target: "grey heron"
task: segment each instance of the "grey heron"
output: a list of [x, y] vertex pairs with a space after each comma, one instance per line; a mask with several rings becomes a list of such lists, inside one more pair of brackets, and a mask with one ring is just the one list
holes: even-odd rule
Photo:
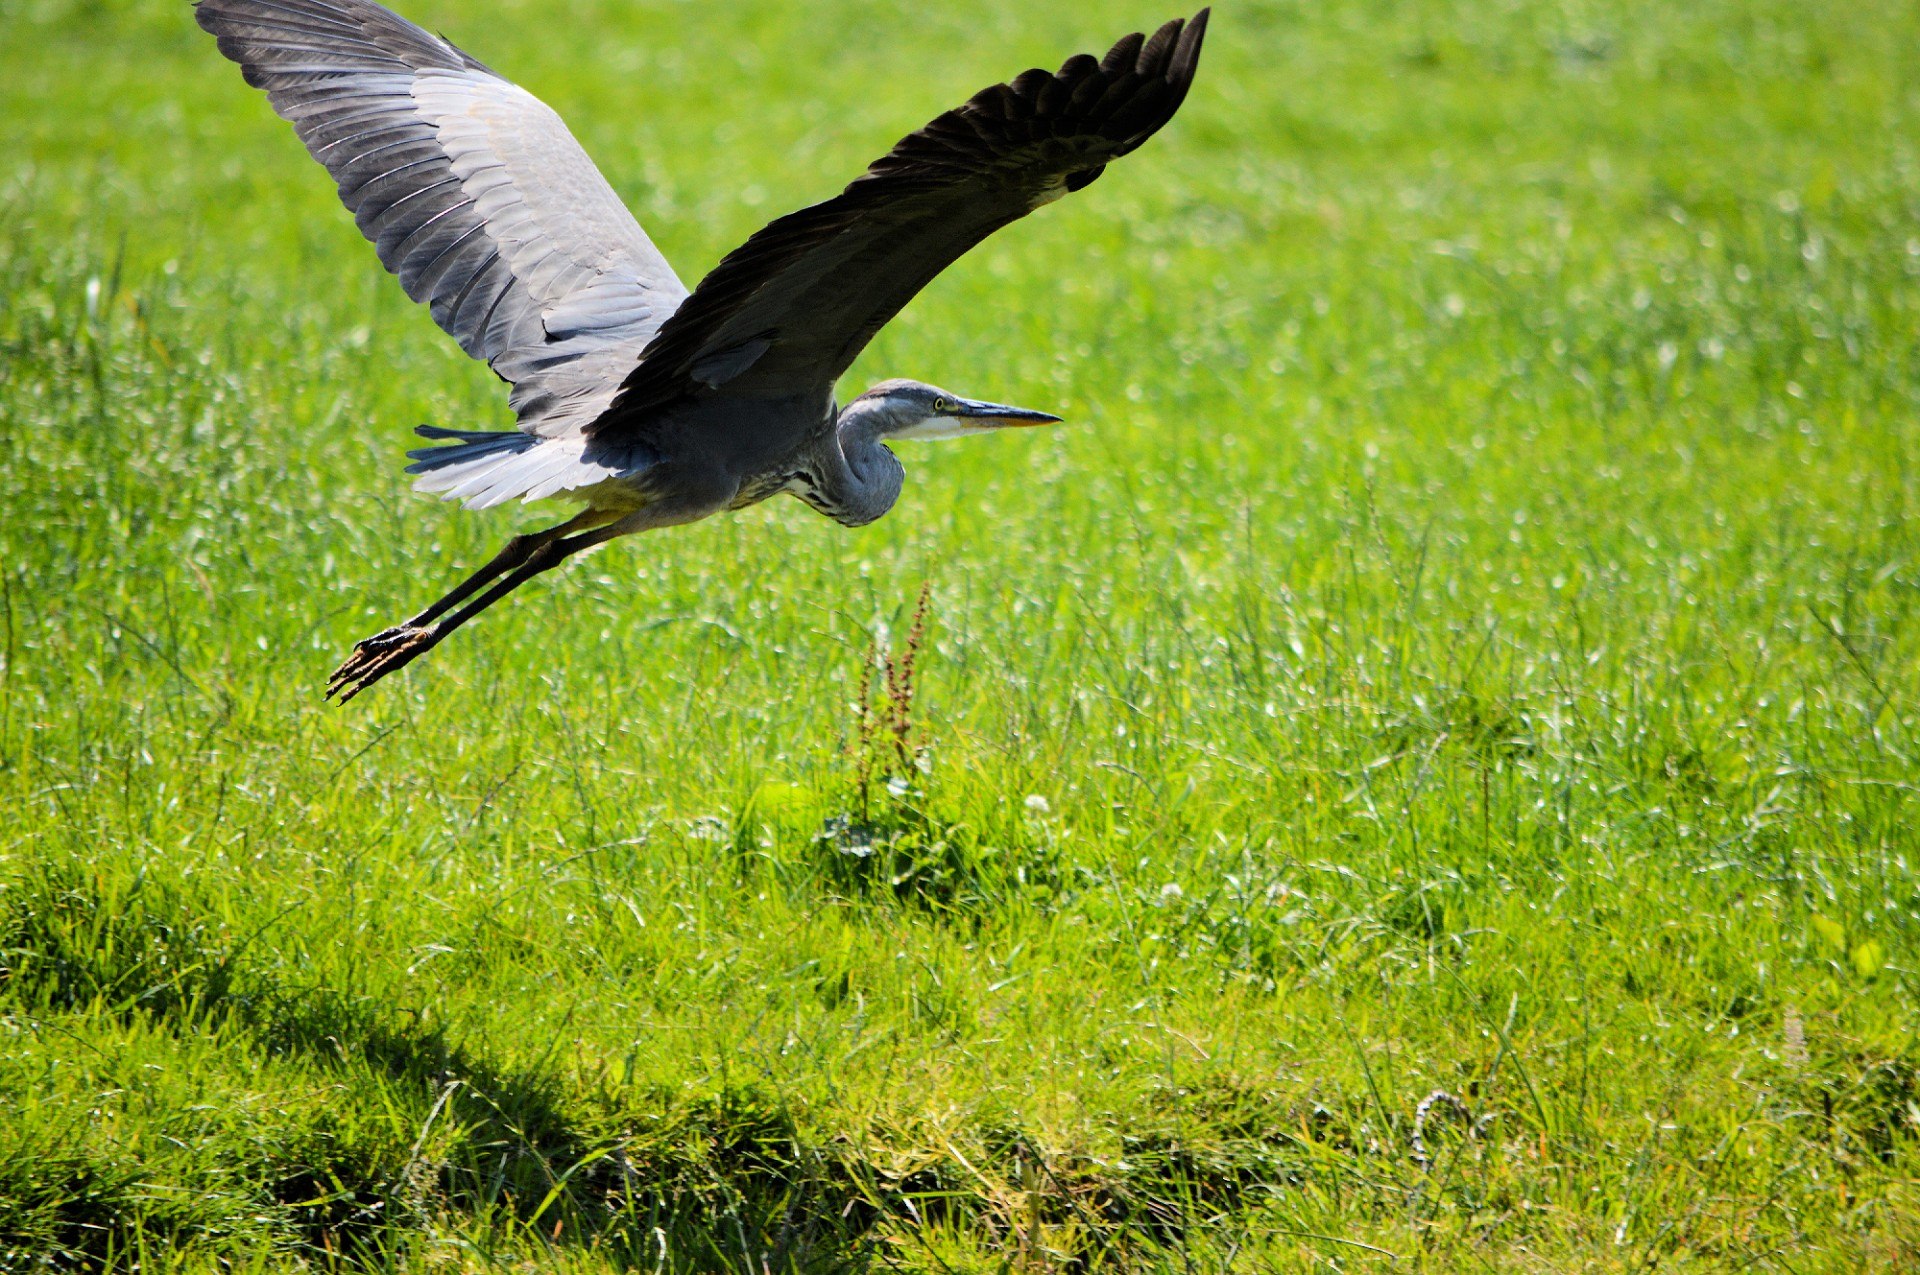
[[581, 551], [627, 534], [688, 523], [788, 492], [849, 527], [873, 522], [896, 503], [905, 472], [886, 442], [944, 438], [1059, 420], [1049, 413], [962, 397], [914, 380], [885, 380], [840, 407], [835, 383], [878, 330], [943, 269], [994, 231], [1091, 182], [1167, 123], [1185, 98], [1196, 70], [1209, 11], [1120, 39], [1102, 59], [1083, 54], [987, 88], [903, 139], [837, 196], [775, 220], [727, 256], [690, 292], [551, 109], [452, 44], [369, 0], [197, 0], [196, 18], [326, 168], [383, 264], [463, 348], [509, 383], [515, 430], [416, 429], [439, 446], [409, 452], [417, 488], [479, 508], [558, 497], [585, 506], [566, 522], [512, 539], [493, 560], [415, 617], [360, 642], [326, 685], [342, 703], [411, 661], [525, 581]]

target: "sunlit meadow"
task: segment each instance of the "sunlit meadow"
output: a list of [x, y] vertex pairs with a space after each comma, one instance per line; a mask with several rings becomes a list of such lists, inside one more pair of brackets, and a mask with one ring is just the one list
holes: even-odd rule
[[[471, 514], [412, 495], [400, 470], [414, 423], [502, 428], [505, 398], [382, 273], [319, 169], [175, 0], [0, 0], [0, 1269], [741, 1271], [1908, 1271], [1920, 1266], [1920, 833], [1920, 345], [1920, 15], [1911, 4], [1613, 0], [1222, 2], [1194, 93], [1169, 129], [1087, 191], [1003, 232], [942, 277], [871, 346], [844, 388], [899, 374], [1066, 415], [1058, 429], [903, 448], [910, 486], [892, 517], [852, 533], [789, 501], [615, 545], [537, 582], [344, 710], [318, 693], [351, 642], [427, 602], [551, 508]], [[407, 10], [555, 105], [689, 282], [771, 216], [832, 193], [903, 133], [983, 85], [1175, 15], [1151, 4], [411, 0]]]

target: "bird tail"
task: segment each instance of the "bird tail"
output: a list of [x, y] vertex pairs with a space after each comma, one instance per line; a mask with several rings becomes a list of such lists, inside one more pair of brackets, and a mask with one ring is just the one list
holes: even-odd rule
[[461, 500], [469, 509], [487, 509], [517, 498], [530, 501], [558, 495], [573, 489], [586, 488], [625, 474], [633, 466], [608, 464], [606, 457], [587, 458], [585, 441], [578, 438], [546, 439], [520, 431], [469, 431], [420, 424], [415, 433], [434, 441], [455, 440], [453, 444], [410, 450], [407, 472], [418, 475], [415, 490]]
[[414, 431], [421, 437], [436, 441], [459, 439], [458, 445], [421, 448], [406, 453], [415, 463], [407, 468], [408, 473], [429, 473], [451, 464], [457, 464], [502, 453], [516, 454], [538, 444], [542, 440], [521, 430], [499, 431], [469, 431], [422, 424]]

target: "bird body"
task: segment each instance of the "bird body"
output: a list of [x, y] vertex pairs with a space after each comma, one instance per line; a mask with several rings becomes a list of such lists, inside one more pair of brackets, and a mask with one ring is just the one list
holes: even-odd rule
[[1168, 122], [1193, 82], [1208, 12], [1121, 39], [1102, 60], [1085, 54], [989, 88], [905, 138], [836, 197], [775, 220], [688, 290], [552, 110], [463, 51], [369, 0], [197, 0], [196, 16], [337, 181], [341, 197], [386, 266], [454, 339], [508, 382], [518, 428], [504, 432], [418, 427], [436, 445], [409, 452], [417, 487], [481, 510], [513, 500], [569, 500], [584, 507], [566, 523], [514, 539], [480, 571], [412, 619], [361, 642], [327, 685], [343, 702], [412, 660], [533, 575], [606, 540], [738, 509], [786, 492], [849, 527], [884, 515], [900, 496], [905, 470], [887, 444], [1058, 421], [1049, 413], [963, 398], [918, 381], [888, 380], [839, 406], [834, 385], [874, 334], [934, 276], [993, 231], [1086, 184]]

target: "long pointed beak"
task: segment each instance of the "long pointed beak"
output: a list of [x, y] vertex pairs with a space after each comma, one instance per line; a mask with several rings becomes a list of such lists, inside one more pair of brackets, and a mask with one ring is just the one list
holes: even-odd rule
[[1025, 408], [974, 400], [961, 400], [955, 416], [968, 421], [981, 428], [1029, 427], [1060, 422], [1063, 418], [1053, 414]]

